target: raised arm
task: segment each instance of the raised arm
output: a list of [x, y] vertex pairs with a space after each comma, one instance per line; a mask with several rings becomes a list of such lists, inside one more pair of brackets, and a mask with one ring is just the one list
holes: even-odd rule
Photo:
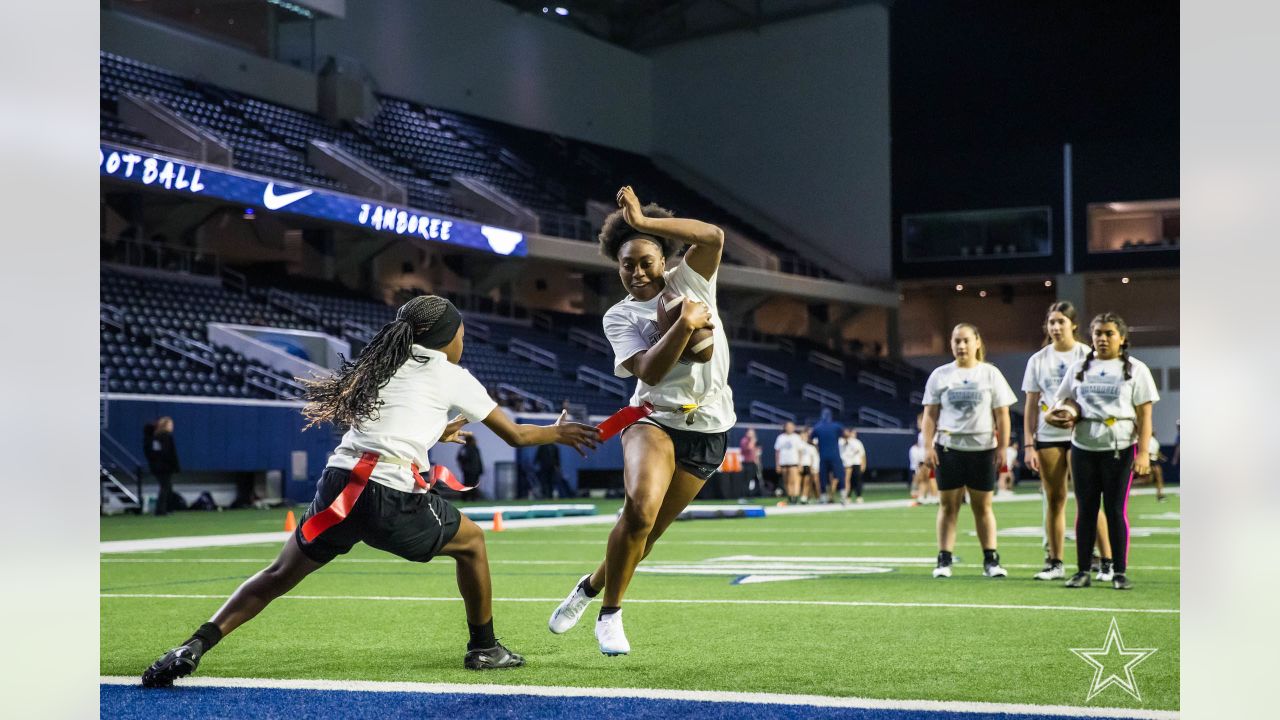
[[684, 264], [709, 281], [719, 268], [724, 244], [724, 233], [718, 226], [688, 218], [655, 218], [644, 216], [640, 202], [630, 186], [625, 186], [619, 190], [616, 199], [627, 223], [640, 233], [660, 236], [691, 245], [684, 257]]

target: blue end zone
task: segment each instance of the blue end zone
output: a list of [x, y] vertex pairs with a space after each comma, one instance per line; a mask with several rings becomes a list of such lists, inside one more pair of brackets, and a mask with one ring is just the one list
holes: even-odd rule
[[1061, 716], [1025, 715], [844, 708], [625, 698], [620, 699], [499, 695], [297, 690], [238, 688], [179, 687], [161, 690], [149, 690], [136, 686], [101, 685], [101, 717], [117, 720], [154, 720], [158, 718], [256, 718], [290, 720], [302, 718], [334, 718], [380, 720], [418, 720], [435, 717], [470, 718], [510, 718], [514, 720], [568, 720], [572, 718], [625, 718], [629, 720], [665, 720], [671, 718], [696, 718], [700, 720], [743, 720], [749, 718], [779, 718], [792, 720], [976, 720], [981, 718], [1031, 720], [1060, 720]]

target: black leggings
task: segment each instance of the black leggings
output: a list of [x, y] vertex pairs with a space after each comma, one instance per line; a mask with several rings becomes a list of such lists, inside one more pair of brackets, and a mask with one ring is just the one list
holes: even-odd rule
[[1071, 450], [1071, 473], [1074, 479], [1077, 505], [1076, 528], [1077, 559], [1079, 572], [1089, 572], [1097, 531], [1097, 519], [1100, 503], [1104, 509], [1107, 519], [1115, 573], [1126, 572], [1129, 541], [1129, 525], [1127, 515], [1128, 496], [1132, 481], [1132, 466], [1134, 458], [1134, 447], [1113, 451], [1087, 451], [1073, 446]]
[[850, 479], [850, 483], [855, 497], [862, 497], [863, 493], [863, 482], [861, 465], [855, 465], [848, 468], [851, 470]]

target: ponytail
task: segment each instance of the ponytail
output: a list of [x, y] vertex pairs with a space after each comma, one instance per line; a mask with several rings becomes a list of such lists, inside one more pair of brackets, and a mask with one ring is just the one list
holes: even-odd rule
[[[336, 374], [318, 379], [300, 379], [306, 390], [306, 403], [302, 413], [309, 421], [304, 429], [326, 422], [341, 427], [350, 427], [360, 422], [378, 418], [378, 408], [384, 403], [377, 393], [410, 358], [425, 365], [431, 358], [411, 355], [415, 337], [421, 338], [437, 324], [452, 306], [448, 301], [437, 296], [425, 295], [414, 298], [400, 308], [395, 320], [383, 326], [354, 361], [345, 358]], [[451, 341], [457, 325], [446, 340], [442, 345]]]
[[1128, 353], [1129, 343], [1127, 339], [1121, 344], [1121, 353], [1120, 357], [1123, 362], [1123, 379], [1127, 380], [1131, 379], [1132, 371], [1132, 366], [1129, 354]]
[[1092, 346], [1083, 362], [1081, 367], [1076, 376], [1077, 381], [1083, 382], [1085, 374], [1088, 368], [1095, 356], [1095, 352]]

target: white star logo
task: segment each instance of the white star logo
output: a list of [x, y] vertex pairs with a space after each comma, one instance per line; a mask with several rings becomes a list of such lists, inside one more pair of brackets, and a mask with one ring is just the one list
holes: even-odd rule
[[[1116, 685], [1140, 702], [1142, 699], [1133, 675], [1133, 669], [1146, 659], [1158, 651], [1154, 648], [1125, 648], [1115, 619], [1113, 616], [1103, 648], [1072, 648], [1071, 652], [1095, 668], [1092, 684], [1086, 701], [1089, 701], [1112, 684]], [[1114, 670], [1108, 671], [1105, 662], [1110, 660], [1113, 665], [1123, 662], [1123, 677]], [[1118, 655], [1117, 659], [1111, 659]]]

